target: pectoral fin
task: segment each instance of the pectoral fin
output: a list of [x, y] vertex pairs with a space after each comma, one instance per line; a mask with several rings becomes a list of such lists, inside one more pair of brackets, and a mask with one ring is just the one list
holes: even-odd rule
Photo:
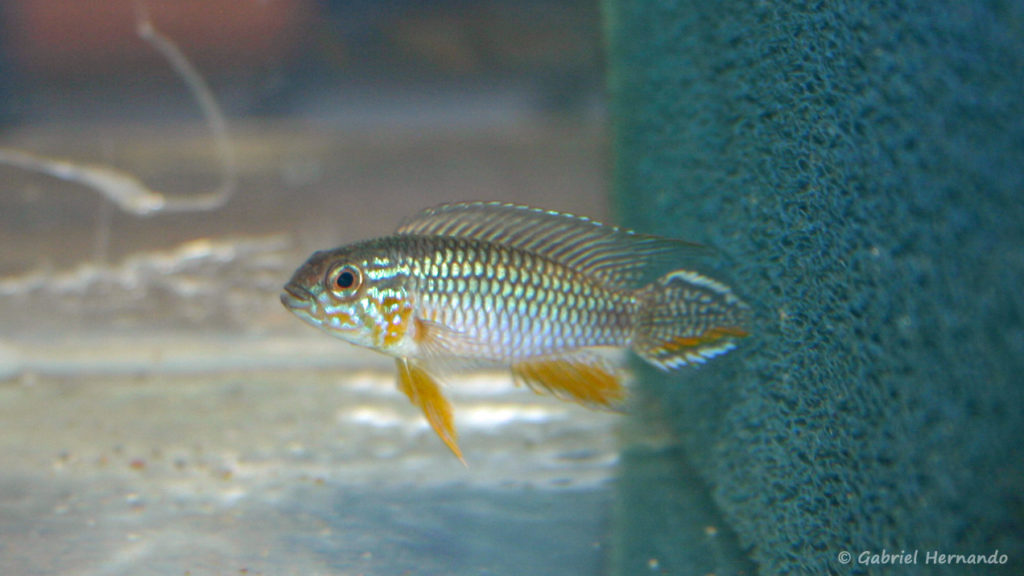
[[410, 401], [421, 409], [434, 431], [462, 463], [466, 464], [457, 443], [457, 434], [454, 424], [451, 406], [442, 394], [439, 386], [433, 377], [421, 367], [405, 358], [398, 358], [396, 362], [399, 377], [398, 382], [399, 389], [409, 397]]
[[563, 400], [571, 400], [588, 407], [615, 410], [620, 409], [625, 398], [626, 392], [616, 371], [602, 358], [590, 354], [578, 353], [567, 356], [559, 356], [528, 360], [513, 364], [512, 370], [516, 380], [525, 384], [538, 392], [548, 392]]

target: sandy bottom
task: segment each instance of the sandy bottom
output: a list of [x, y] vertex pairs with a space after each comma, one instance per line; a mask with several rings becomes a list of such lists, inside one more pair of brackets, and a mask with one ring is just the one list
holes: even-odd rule
[[463, 467], [434, 436], [416, 410], [392, 386], [392, 375], [375, 369], [346, 373], [344, 368], [311, 372], [233, 373], [93, 379], [38, 378], [6, 383], [0, 390], [0, 560], [0, 574], [596, 574], [604, 561], [616, 461], [615, 438], [617, 416], [593, 412], [514, 388], [501, 373], [459, 377], [450, 384], [463, 448], [470, 467]]

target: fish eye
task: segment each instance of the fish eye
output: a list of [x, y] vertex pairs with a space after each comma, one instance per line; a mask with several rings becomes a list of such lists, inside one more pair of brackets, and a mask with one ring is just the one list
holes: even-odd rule
[[336, 279], [336, 284], [339, 288], [343, 289], [347, 289], [351, 287], [355, 282], [355, 275], [350, 271], [347, 270], [340, 272]]
[[329, 274], [328, 279], [328, 283], [332, 291], [342, 296], [350, 296], [359, 289], [362, 283], [362, 275], [359, 269], [350, 265], [345, 265], [333, 269]]

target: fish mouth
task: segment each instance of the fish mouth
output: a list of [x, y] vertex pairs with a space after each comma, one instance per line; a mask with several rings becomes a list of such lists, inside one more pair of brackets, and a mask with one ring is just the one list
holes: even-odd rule
[[313, 295], [303, 287], [289, 282], [284, 288], [280, 296], [282, 304], [288, 309], [294, 311], [309, 310], [313, 299]]

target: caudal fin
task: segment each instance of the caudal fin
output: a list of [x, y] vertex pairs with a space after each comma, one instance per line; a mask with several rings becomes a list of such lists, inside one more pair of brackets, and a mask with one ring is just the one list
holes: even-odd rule
[[633, 350], [648, 362], [664, 370], [674, 369], [687, 364], [700, 363], [735, 348], [735, 340], [747, 336], [748, 332], [744, 329], [749, 309], [727, 286], [697, 273], [684, 270], [677, 270], [638, 290], [637, 295], [640, 305], [634, 325]]

